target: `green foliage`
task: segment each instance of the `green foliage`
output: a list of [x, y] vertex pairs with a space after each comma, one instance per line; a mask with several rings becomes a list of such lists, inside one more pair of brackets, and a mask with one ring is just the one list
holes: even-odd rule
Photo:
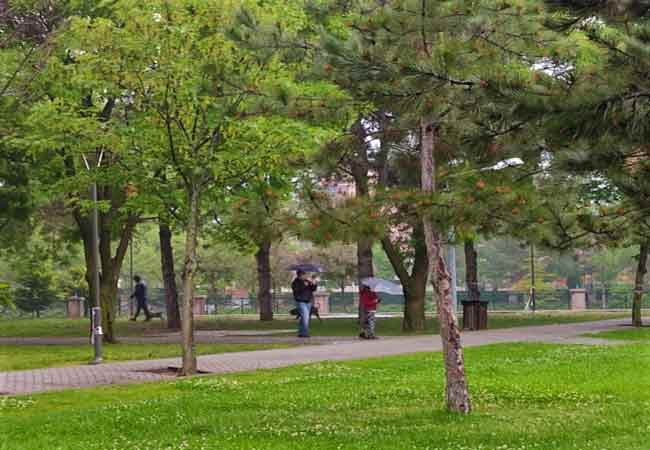
[[54, 286], [54, 275], [50, 267], [48, 267], [37, 261], [29, 261], [20, 267], [17, 285], [13, 294], [14, 302], [18, 309], [39, 315], [42, 311], [46, 309], [54, 302], [60, 300], [60, 298]]
[[572, 173], [582, 174], [592, 181], [586, 195], [593, 203], [585, 208], [580, 218], [580, 225], [601, 242], [642, 242], [648, 239], [647, 227], [648, 221], [646, 200], [650, 191], [647, 174], [648, 168], [647, 144], [650, 131], [647, 119], [650, 104], [647, 92], [649, 86], [646, 74], [650, 65], [650, 42], [648, 38], [647, 7], [638, 2], [625, 2], [615, 5], [566, 1], [549, 1], [553, 13], [549, 18], [547, 26], [560, 32], [557, 40], [567, 46], [578, 42], [577, 49], [590, 49], [580, 57], [567, 55], [566, 62], [576, 67], [567, 83], [567, 96], [553, 98], [544, 120], [548, 142], [560, 166]]
[[638, 249], [633, 247], [625, 248], [604, 248], [593, 255], [592, 261], [593, 269], [599, 283], [606, 286], [614, 284], [621, 273], [635, 265], [635, 258], [638, 254]]
[[[541, 291], [555, 289], [552, 283], [558, 279], [558, 274], [551, 272], [547, 269], [548, 259], [535, 258], [535, 289]], [[529, 256], [524, 263], [528, 270], [523, 277], [518, 280], [512, 285], [512, 289], [520, 291], [529, 291], [532, 286], [532, 278], [531, 259]]]
[[218, 295], [223, 296], [227, 288], [245, 288], [256, 292], [256, 270], [255, 261], [250, 253], [242, 253], [238, 246], [216, 241], [204, 240], [200, 242], [202, 246], [199, 258], [199, 267], [200, 285], [207, 286], [207, 292], [212, 296]]
[[0, 282], [0, 307], [4, 309], [14, 309], [15, 307], [11, 290], [11, 286], [8, 283]]

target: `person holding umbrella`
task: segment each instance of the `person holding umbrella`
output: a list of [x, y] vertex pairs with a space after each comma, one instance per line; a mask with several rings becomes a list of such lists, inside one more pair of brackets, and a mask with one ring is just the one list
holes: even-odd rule
[[305, 271], [300, 269], [296, 271], [296, 277], [293, 281], [291, 286], [299, 315], [299, 324], [298, 337], [305, 338], [310, 337], [309, 331], [309, 327], [311, 307], [314, 297], [314, 293], [317, 289], [317, 285], [314, 279], [308, 279]]
[[377, 339], [375, 334], [376, 318], [376, 312], [377, 306], [380, 300], [377, 294], [367, 285], [362, 285], [360, 293], [360, 302], [363, 309], [362, 333], [358, 336], [363, 339]]

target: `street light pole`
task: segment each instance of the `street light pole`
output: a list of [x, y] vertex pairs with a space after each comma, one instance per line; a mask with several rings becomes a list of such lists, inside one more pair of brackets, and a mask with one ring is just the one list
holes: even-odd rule
[[531, 297], [530, 302], [533, 314], [536, 309], [536, 284], [535, 261], [535, 257], [534, 244], [531, 243], [530, 246], [531, 270]]
[[[99, 252], [99, 235], [98, 220], [97, 197], [97, 185], [94, 180], [90, 188], [91, 201], [93, 202], [93, 209], [91, 217], [91, 230], [92, 228], [91, 245], [92, 249], [91, 253], [93, 264], [93, 282], [94, 286], [93, 299], [93, 304], [91, 318], [91, 324], [92, 330], [91, 341], [94, 345], [94, 357], [90, 364], [99, 364], [103, 362], [102, 351], [102, 320], [100, 302], [100, 276], [99, 267], [100, 263]], [[85, 156], [83, 156], [84, 162], [88, 170], [90, 170], [90, 166]], [[101, 163], [103, 152], [98, 159], [97, 168]]]

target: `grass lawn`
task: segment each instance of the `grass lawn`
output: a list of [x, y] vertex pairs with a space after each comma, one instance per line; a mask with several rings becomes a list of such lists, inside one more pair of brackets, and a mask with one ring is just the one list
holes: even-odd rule
[[585, 336], [598, 338], [619, 340], [636, 341], [650, 341], [650, 327], [636, 328], [630, 327], [626, 327], [618, 330], [614, 330], [605, 332], [585, 334]]
[[64, 450], [289, 449], [529, 450], [645, 450], [649, 448], [650, 419], [647, 413], [650, 403], [650, 344], [636, 344], [620, 347], [561, 346], [546, 344], [507, 344], [467, 349], [466, 362], [475, 411], [467, 417], [446, 413], [442, 406], [443, 387], [441, 354], [423, 354], [341, 363], [326, 363], [242, 374], [188, 379], [164, 383], [107, 387], [0, 399], [0, 450]]
[[[0, 337], [56, 337], [88, 336], [88, 320], [46, 319], [0, 319]], [[629, 316], [627, 313], [586, 312], [588, 313], [489, 313], [489, 328], [505, 328], [523, 326], [581, 322]], [[246, 316], [224, 318], [219, 316], [214, 317], [202, 316], [195, 321], [198, 330], [274, 330], [291, 329], [296, 327], [296, 320], [281, 316], [271, 322], [262, 322]], [[312, 320], [312, 334], [316, 336], [348, 336], [357, 334], [357, 327], [355, 319], [326, 319], [321, 323], [316, 320]], [[120, 319], [116, 324], [116, 336], [135, 336], [162, 331], [165, 323], [157, 319], [150, 322], [132, 322]], [[378, 318], [378, 333], [382, 335], [403, 335], [400, 317]], [[437, 319], [428, 319], [424, 333], [433, 333], [438, 331]]]
[[[85, 364], [92, 358], [92, 348], [88, 345], [0, 345], [0, 371], [25, 370], [38, 368]], [[132, 360], [155, 359], [181, 356], [180, 344], [116, 344], [103, 346], [104, 360], [110, 362]], [[280, 344], [197, 344], [197, 354], [214, 354], [232, 352], [271, 349], [276, 348], [286, 348], [291, 346]]]

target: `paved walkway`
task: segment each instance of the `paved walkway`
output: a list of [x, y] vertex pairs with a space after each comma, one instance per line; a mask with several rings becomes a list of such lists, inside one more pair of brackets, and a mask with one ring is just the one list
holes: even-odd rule
[[[361, 341], [337, 340], [321, 345], [306, 345], [293, 348], [199, 356], [198, 367], [200, 371], [213, 374], [268, 369], [329, 360], [349, 360], [424, 352], [441, 351], [441, 344], [439, 336], [419, 336], [380, 339], [376, 341]], [[180, 367], [180, 358], [169, 358], [156, 360], [110, 363], [94, 366], [89, 365], [22, 371], [0, 372], [0, 394], [26, 394], [45, 391], [87, 387], [112, 384], [121, 384], [174, 379], [173, 375], [160, 373], [171, 367]], [[625, 324], [629, 323], [629, 319], [615, 319], [604, 321], [514, 328], [464, 333], [462, 338], [464, 347], [513, 342], [540, 342], [590, 344], [611, 344], [611, 341], [579, 337], [580, 334], [616, 329]]]
[[[243, 334], [225, 334], [221, 332], [203, 331], [195, 331], [195, 343], [200, 344], [292, 344], [296, 345], [305, 344], [309, 345], [359, 341], [355, 336], [315, 336], [306, 341], [295, 336], [295, 330], [291, 330], [292, 335], [265, 335]], [[89, 337], [0, 337], [0, 345], [88, 345]], [[119, 337], [118, 342], [130, 344], [181, 344], [181, 337], [179, 333], [165, 335], [156, 335], [125, 337]], [[387, 337], [391, 340], [395, 337]]]

